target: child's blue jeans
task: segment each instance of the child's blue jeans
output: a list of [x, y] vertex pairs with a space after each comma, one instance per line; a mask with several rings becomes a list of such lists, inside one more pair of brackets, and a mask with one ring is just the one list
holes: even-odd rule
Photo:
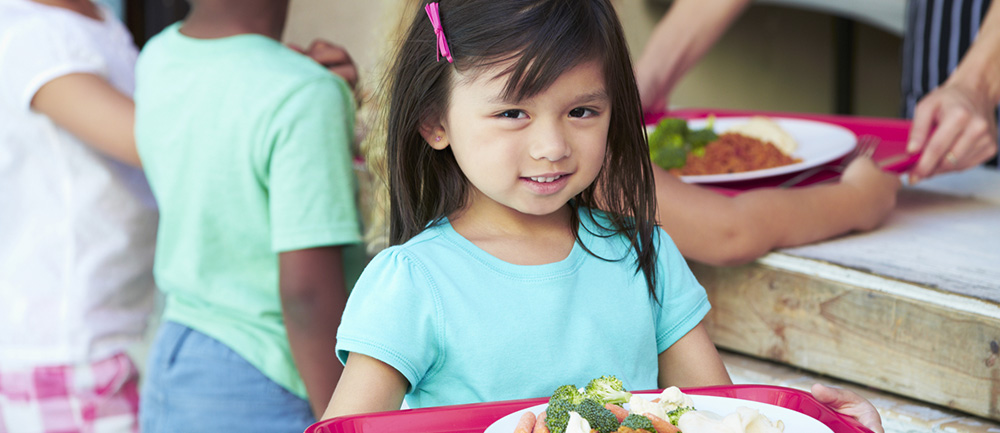
[[240, 356], [218, 341], [188, 327], [172, 322], [163, 322], [151, 349], [143, 382], [140, 404], [140, 420], [142, 433], [187, 433], [231, 431], [245, 433], [254, 432], [271, 433], [290, 432], [301, 433], [315, 421], [307, 401], [291, 393], [265, 376]]

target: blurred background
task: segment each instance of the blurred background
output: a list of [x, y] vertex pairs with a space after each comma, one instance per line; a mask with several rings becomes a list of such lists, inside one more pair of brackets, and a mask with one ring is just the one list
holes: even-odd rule
[[[906, 0], [755, 0], [715, 46], [685, 77], [671, 95], [672, 106], [788, 111], [890, 117], [900, 116], [900, 95], [901, 41]], [[323, 38], [347, 47], [362, 73], [362, 85], [370, 88], [376, 79], [379, 62], [390, 46], [390, 34], [398, 25], [407, 0], [292, 0], [284, 41], [305, 45], [315, 38]], [[116, 9], [132, 30], [139, 45], [168, 24], [182, 18], [189, 8], [185, 0], [100, 0]], [[653, 27], [670, 6], [670, 0], [614, 0], [634, 54], [640, 53]]]

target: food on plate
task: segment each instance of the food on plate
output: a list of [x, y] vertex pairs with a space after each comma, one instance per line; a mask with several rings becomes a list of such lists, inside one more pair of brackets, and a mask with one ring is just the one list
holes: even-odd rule
[[799, 147], [792, 136], [773, 120], [763, 116], [753, 117], [746, 122], [733, 126], [719, 134], [713, 132], [714, 116], [710, 116], [704, 129], [690, 129], [685, 120], [676, 118], [663, 118], [649, 137], [650, 155], [654, 163], [678, 176], [692, 176], [737, 173], [772, 168], [802, 162], [792, 154]]
[[794, 138], [775, 121], [765, 116], [755, 116], [746, 122], [733, 126], [723, 132], [730, 133], [734, 133], [766, 142], [770, 143], [785, 155], [792, 155], [798, 146]]
[[723, 417], [711, 412], [697, 410], [686, 413], [680, 417], [677, 425], [683, 432], [744, 433], [783, 433], [783, 422], [778, 420], [775, 424], [756, 410], [745, 407], [738, 407], [735, 412]]
[[774, 423], [758, 411], [744, 406], [737, 407], [733, 413], [722, 416], [711, 412], [698, 410], [694, 406], [693, 400], [676, 387], [664, 389], [656, 398], [651, 399], [629, 393], [615, 376], [603, 376], [590, 381], [585, 388], [578, 388], [574, 385], [562, 385], [554, 391], [545, 410], [536, 415], [529, 411], [522, 415], [515, 429], [515, 433], [747, 433], [783, 433], [784, 425], [780, 420]]
[[684, 119], [674, 118], [663, 118], [649, 136], [649, 145], [652, 162], [667, 170], [684, 167], [689, 154], [702, 154], [706, 145], [718, 138], [713, 129], [714, 117], [710, 116], [706, 127], [702, 129], [691, 130]]
[[517, 425], [515, 428], [514, 433], [531, 433], [534, 428], [536, 421], [536, 415], [532, 412], [528, 411], [521, 415], [523, 416], [519, 420]]
[[686, 163], [682, 168], [671, 170], [675, 175], [688, 176], [735, 173], [772, 168], [791, 164], [802, 161], [785, 154], [769, 143], [739, 134], [726, 132], [720, 135], [718, 139], [707, 145], [703, 155], [688, 154]]

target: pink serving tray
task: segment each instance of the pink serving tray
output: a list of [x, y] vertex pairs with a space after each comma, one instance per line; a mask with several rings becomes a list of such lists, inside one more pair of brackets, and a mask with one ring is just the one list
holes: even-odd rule
[[[688, 119], [696, 119], [714, 115], [719, 118], [724, 117], [739, 117], [760, 115], [774, 117], [784, 117], [820, 121], [842, 126], [854, 132], [857, 136], [872, 135], [880, 138], [880, 144], [873, 157], [876, 162], [885, 161], [893, 161], [881, 167], [888, 172], [903, 173], [910, 169], [919, 160], [919, 154], [907, 154], [905, 149], [911, 122], [903, 119], [865, 117], [785, 112], [724, 110], [699, 108], [677, 110], [669, 112], [648, 113], [645, 118], [646, 125], [653, 125], [666, 116]], [[701, 184], [723, 194], [733, 196], [752, 189], [774, 187], [796, 175], [796, 172], [783, 175], [743, 181], [714, 184]], [[829, 180], [838, 175], [824, 171], [797, 185], [801, 187]], [[835, 164], [840, 161], [831, 161]]]
[[[530, 399], [384, 412], [335, 418], [317, 423], [309, 427], [304, 433], [481, 433], [494, 422], [512, 412], [547, 402], [547, 398]], [[771, 404], [793, 410], [817, 419], [836, 433], [872, 433], [852, 418], [837, 413], [814, 398], [810, 393], [791, 388], [765, 385], [731, 385], [683, 389], [686, 394], [715, 396], [748, 400]]]

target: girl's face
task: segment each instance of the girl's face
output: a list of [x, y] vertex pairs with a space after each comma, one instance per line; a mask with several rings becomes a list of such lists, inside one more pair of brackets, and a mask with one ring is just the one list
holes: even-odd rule
[[560, 209], [595, 180], [604, 161], [611, 113], [611, 101], [606, 88], [602, 65], [597, 61], [589, 61], [565, 72], [547, 89], [529, 99], [518, 101], [503, 100], [502, 93], [506, 84], [505, 77], [496, 78], [496, 70], [482, 70], [456, 74], [445, 119], [437, 126], [426, 131], [425, 136], [433, 147], [440, 150], [450, 146], [461, 169], [471, 184], [472, 196], [466, 211], [476, 208], [489, 211], [497, 205], [527, 215], [549, 215]]

